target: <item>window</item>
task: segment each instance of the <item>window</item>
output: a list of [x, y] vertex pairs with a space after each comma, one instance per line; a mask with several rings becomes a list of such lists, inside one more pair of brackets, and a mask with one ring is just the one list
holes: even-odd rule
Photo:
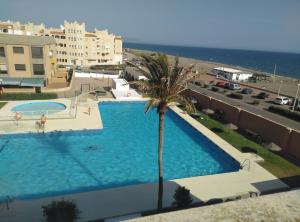
[[20, 54], [24, 54], [24, 48], [22, 47], [13, 47], [13, 52], [16, 53]]
[[4, 64], [0, 64], [0, 74], [7, 74], [8, 73], [7, 70], [7, 66]]
[[61, 36], [61, 39], [65, 39], [66, 37], [65, 36]]
[[26, 67], [25, 64], [15, 64], [15, 70], [18, 71], [26, 71]]
[[44, 75], [45, 73], [44, 69], [44, 65], [42, 64], [33, 64], [33, 71], [34, 75]]
[[41, 47], [31, 47], [32, 54], [32, 58], [43, 58], [43, 48]]
[[4, 47], [0, 47], [0, 57], [5, 57], [5, 52]]

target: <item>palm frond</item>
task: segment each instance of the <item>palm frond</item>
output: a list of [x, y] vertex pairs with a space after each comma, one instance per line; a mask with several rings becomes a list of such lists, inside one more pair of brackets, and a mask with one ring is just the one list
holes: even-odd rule
[[146, 113], [149, 112], [150, 109], [158, 105], [159, 104], [159, 100], [158, 100], [154, 98], [150, 99], [146, 105], [144, 112]]
[[196, 109], [193, 103], [190, 101], [185, 97], [181, 95], [177, 95], [176, 100], [178, 102], [185, 107], [185, 108], [188, 112], [192, 112], [191, 113], [196, 111]]

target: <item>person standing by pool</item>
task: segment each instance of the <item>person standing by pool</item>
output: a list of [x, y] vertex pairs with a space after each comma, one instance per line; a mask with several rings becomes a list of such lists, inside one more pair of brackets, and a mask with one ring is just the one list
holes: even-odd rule
[[88, 110], [88, 115], [90, 116], [91, 111], [91, 107], [89, 105]]
[[45, 129], [45, 125], [47, 120], [45, 115], [43, 113], [40, 119], [41, 127], [43, 131], [44, 134]]
[[20, 112], [16, 112], [15, 115], [16, 125], [18, 125], [18, 121], [21, 120], [22, 116], [22, 114]]

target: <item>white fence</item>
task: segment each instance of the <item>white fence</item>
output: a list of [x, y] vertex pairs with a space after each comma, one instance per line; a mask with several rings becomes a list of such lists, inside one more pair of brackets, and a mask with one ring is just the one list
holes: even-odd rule
[[119, 78], [119, 75], [105, 74], [101, 73], [85, 72], [76, 72], [75, 70], [75, 77], [84, 78], [106, 78], [115, 79]]

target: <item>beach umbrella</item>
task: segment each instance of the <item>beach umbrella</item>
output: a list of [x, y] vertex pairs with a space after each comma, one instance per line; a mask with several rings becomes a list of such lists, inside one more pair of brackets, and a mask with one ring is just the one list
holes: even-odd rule
[[236, 130], [238, 129], [238, 127], [232, 123], [228, 123], [224, 125], [225, 127], [229, 129]]
[[208, 109], [203, 109], [202, 112], [208, 115], [211, 115], [215, 113], [215, 111], [211, 109], [207, 108]]
[[278, 152], [282, 150], [283, 149], [276, 144], [272, 142], [268, 142], [270, 143], [267, 143], [263, 146], [266, 148], [271, 151], [273, 151]]

